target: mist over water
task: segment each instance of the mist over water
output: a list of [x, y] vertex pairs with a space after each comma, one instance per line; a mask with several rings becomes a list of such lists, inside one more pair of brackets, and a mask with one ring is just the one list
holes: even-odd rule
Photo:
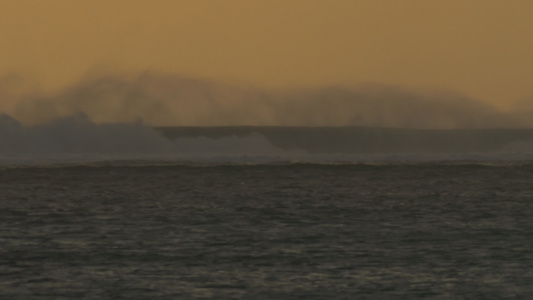
[[43, 93], [17, 76], [4, 77], [0, 82], [0, 111], [13, 117], [27, 125], [44, 123], [81, 112], [97, 123], [131, 122], [139, 118], [151, 126], [360, 126], [429, 129], [500, 128], [521, 128], [533, 126], [533, 110], [528, 108], [527, 100], [515, 106], [515, 110], [504, 112], [490, 105], [457, 93], [437, 91], [416, 91], [385, 85], [363, 85], [356, 87], [323, 87], [276, 90], [267, 90], [175, 75], [147, 72], [139, 74], [119, 75], [106, 74], [89, 76], [54, 94]]
[[43, 93], [20, 77], [12, 76], [0, 79], [0, 163], [31, 163], [133, 160], [261, 162], [292, 161], [328, 162], [450, 160], [528, 160], [533, 158], [533, 130], [525, 129], [533, 124], [533, 109], [528, 109], [529, 101], [517, 102], [515, 111], [501, 111], [489, 105], [464, 96], [448, 92], [417, 92], [389, 86], [369, 85], [352, 88], [339, 87], [290, 89], [270, 91], [221, 83], [208, 80], [145, 72], [139, 75], [106, 75], [89, 77], [55, 94]]

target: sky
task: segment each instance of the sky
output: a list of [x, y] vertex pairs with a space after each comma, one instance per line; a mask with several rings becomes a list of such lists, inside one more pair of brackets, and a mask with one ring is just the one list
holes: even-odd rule
[[531, 33], [533, 2], [529, 0], [456, 0], [437, 1], [417, 0], [312, 0], [301, 1], [285, 0], [103, 0], [0, 0], [0, 76], [19, 75], [37, 82], [44, 90], [55, 91], [74, 85], [89, 74], [110, 70], [163, 72], [193, 78], [201, 78], [267, 89], [298, 87], [357, 86], [363, 84], [380, 84], [413, 89], [429, 89], [450, 91], [503, 108], [533, 96], [533, 37]]

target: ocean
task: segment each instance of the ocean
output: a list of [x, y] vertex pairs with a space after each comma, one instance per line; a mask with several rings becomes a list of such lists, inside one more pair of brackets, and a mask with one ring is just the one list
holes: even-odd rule
[[309, 163], [247, 164], [170, 164], [101, 163], [88, 165], [8, 167], [1, 168], [0, 299], [390, 299], [527, 299], [533, 295], [533, 163], [455, 163], [315, 164]]
[[[74, 129], [76, 139], [53, 145], [40, 152], [36, 145], [50, 145], [50, 140], [33, 140], [50, 128], [40, 128], [39, 134], [15, 129], [3, 136], [0, 161], [0, 299], [530, 299], [533, 295], [533, 163], [526, 139], [514, 153], [504, 146], [495, 152], [394, 152], [334, 151], [327, 153], [272, 145], [264, 136], [196, 137], [192, 140], [177, 139], [182, 155], [172, 157], [159, 139], [142, 137], [140, 145], [149, 140], [157, 146], [122, 155], [123, 140], [117, 140], [114, 148], [106, 138], [116, 127], [105, 127], [106, 136], [94, 136], [93, 131]], [[87, 141], [98, 141], [106, 147], [89, 148]], [[139, 125], [133, 125], [140, 137], [146, 129]]]

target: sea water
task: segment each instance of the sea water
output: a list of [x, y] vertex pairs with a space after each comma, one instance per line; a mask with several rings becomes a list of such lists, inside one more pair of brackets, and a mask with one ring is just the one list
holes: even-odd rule
[[255, 160], [251, 163], [126, 161], [118, 162], [4, 164], [0, 169], [0, 299], [403, 299], [530, 299], [533, 295], [533, 164], [529, 161], [486, 161], [333, 162], [325, 163], [267, 162]]

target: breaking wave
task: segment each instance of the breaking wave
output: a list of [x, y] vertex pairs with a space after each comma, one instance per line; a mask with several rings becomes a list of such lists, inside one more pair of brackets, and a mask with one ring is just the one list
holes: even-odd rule
[[109, 161], [163, 162], [242, 163], [303, 162], [334, 163], [382, 162], [473, 161], [516, 161], [533, 160], [533, 130], [427, 130], [348, 127], [190, 127], [153, 128], [141, 122], [98, 124], [93, 122], [83, 113], [44, 124], [27, 127], [22, 125], [15, 119], [7, 115], [0, 116], [0, 164], [6, 165], [19, 164], [42, 164], [85, 163]]
[[280, 155], [282, 151], [273, 147], [265, 138], [258, 135], [252, 135], [245, 137], [232, 136], [220, 138], [194, 137], [179, 138], [172, 140], [166, 138], [151, 127], [144, 125], [141, 121], [130, 123], [97, 124], [91, 121], [82, 113], [68, 118], [59, 119], [47, 124], [25, 127], [12, 117], [6, 115], [0, 116], [0, 162], [5, 163], [25, 163], [84, 162], [110, 160], [204, 160], [212, 158], [243, 156], [271, 156]]

